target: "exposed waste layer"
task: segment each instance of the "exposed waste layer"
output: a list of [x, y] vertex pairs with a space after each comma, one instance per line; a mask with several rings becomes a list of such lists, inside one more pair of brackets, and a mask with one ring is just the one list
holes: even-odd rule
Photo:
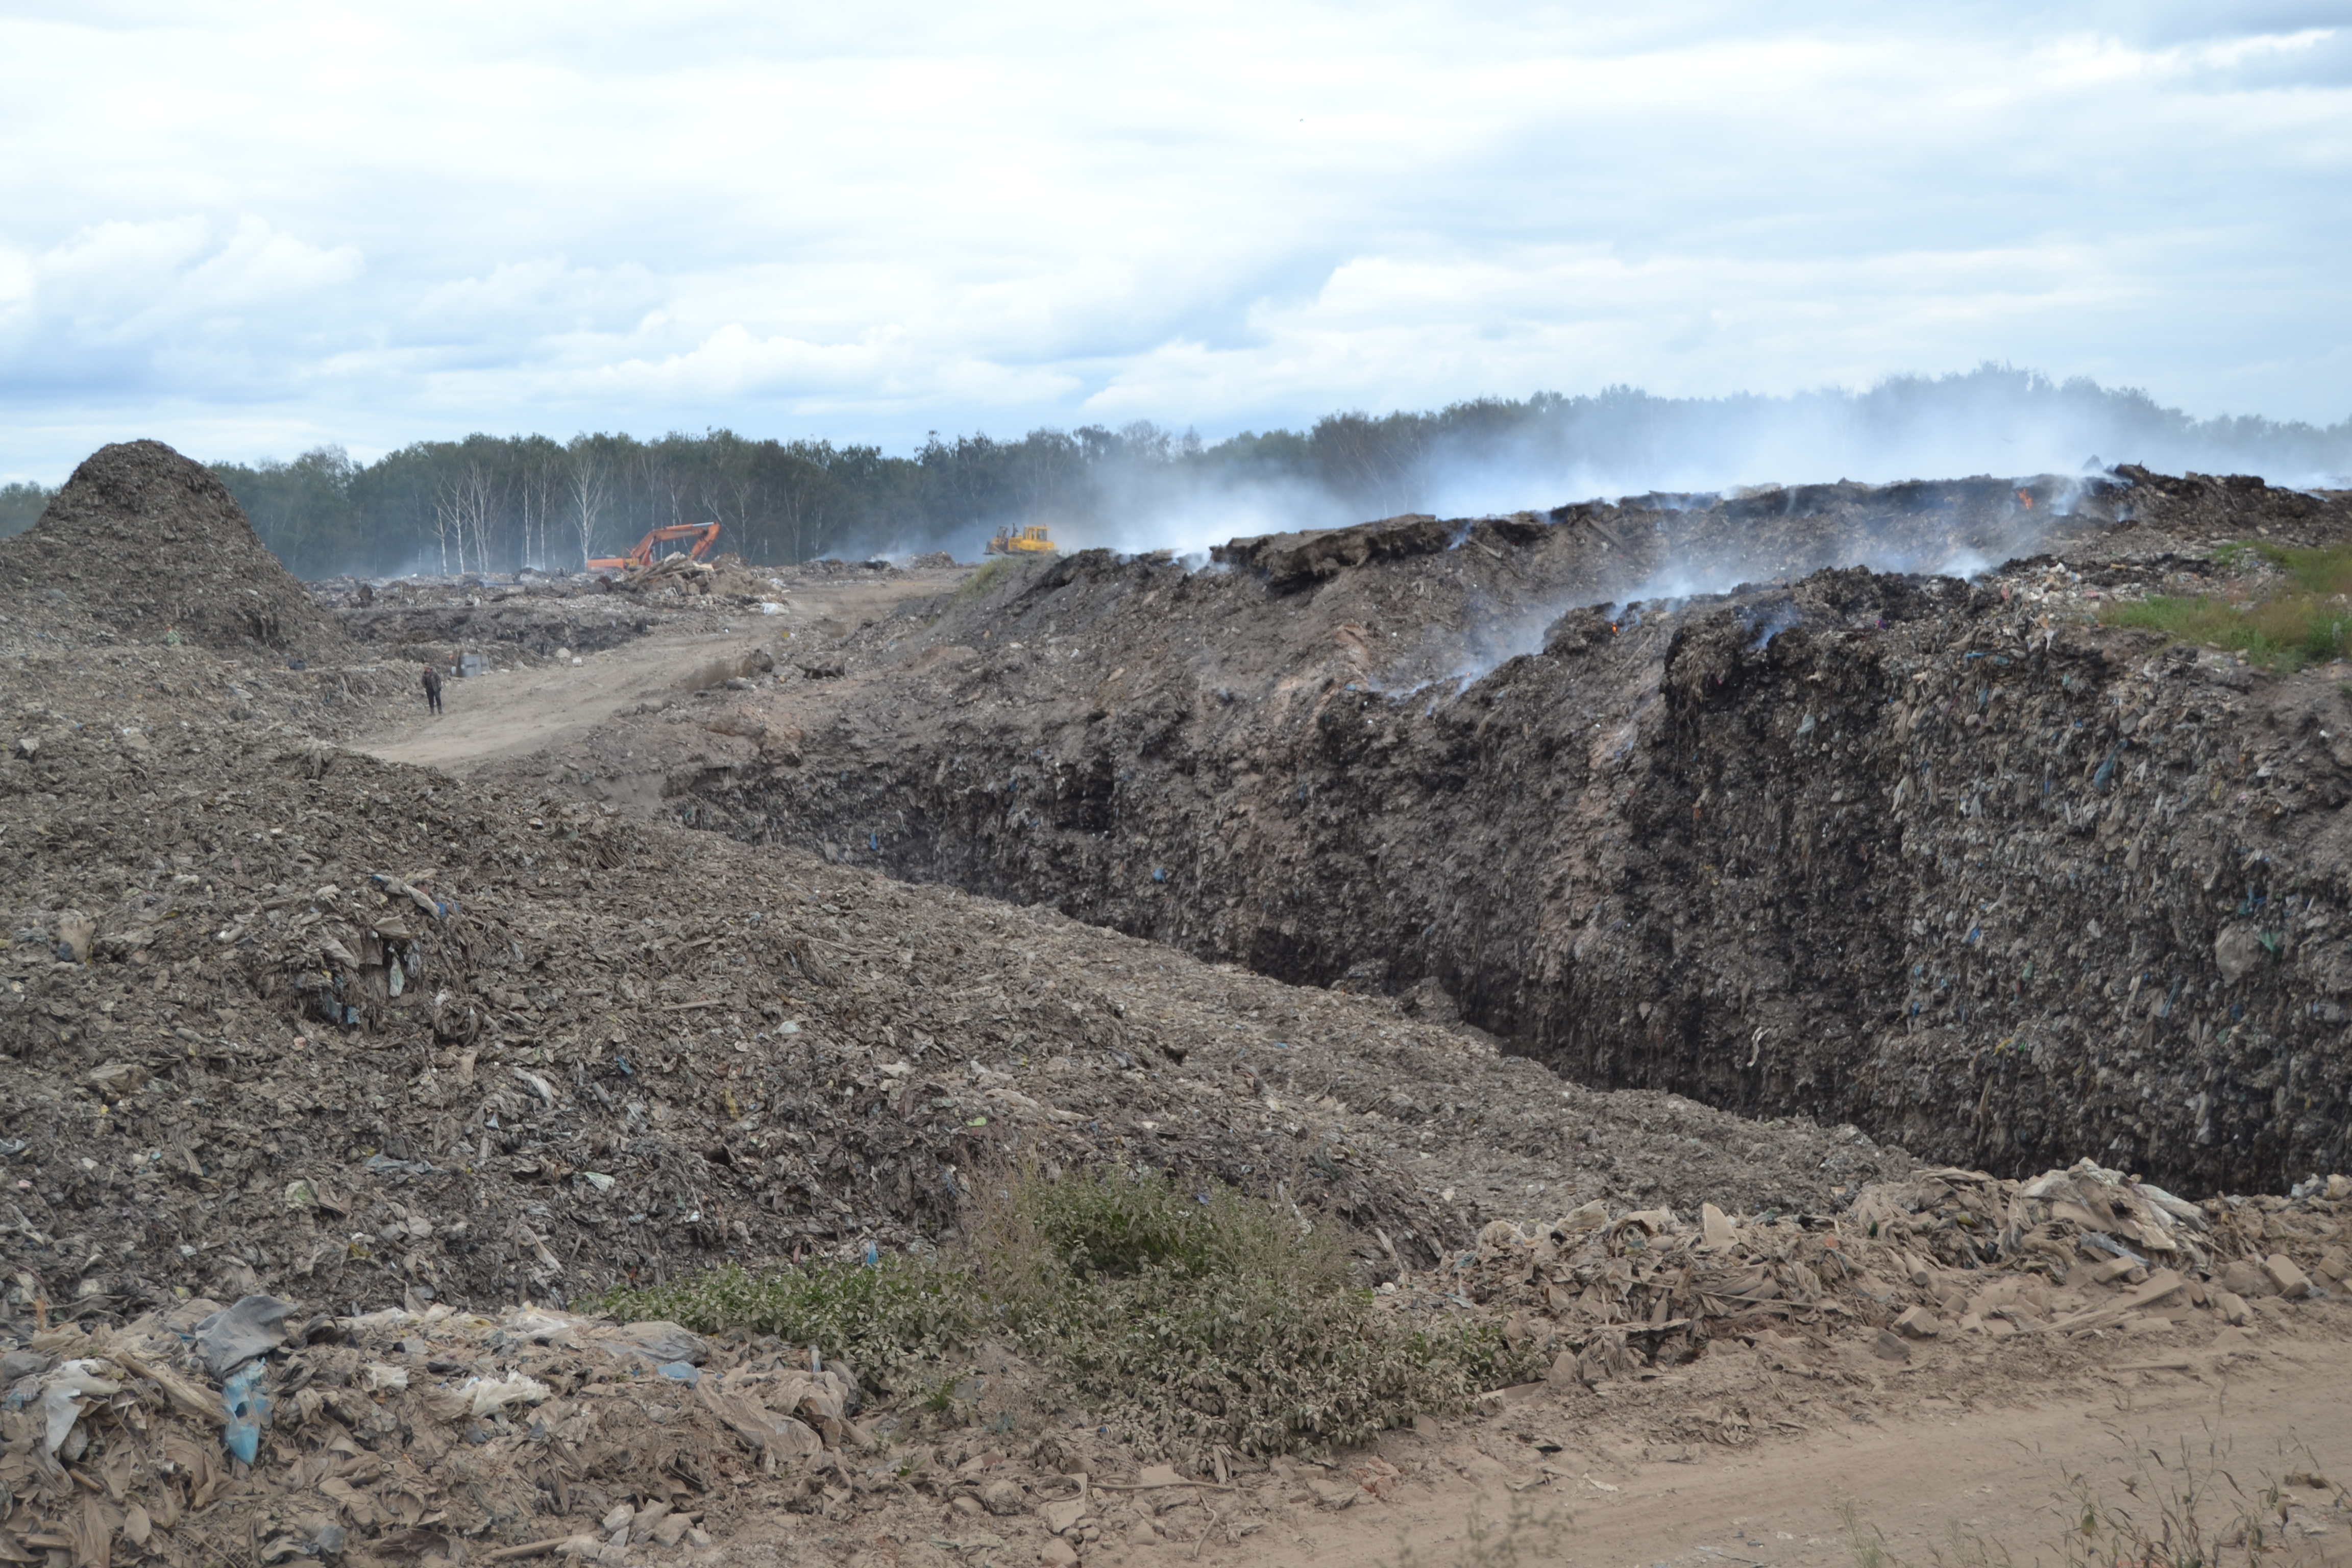
[[[259, 1289], [341, 1302], [549, 1300], [731, 1258], [755, 1261], [922, 1243], [951, 1227], [974, 1172], [1028, 1152], [1067, 1166], [1108, 1159], [1216, 1174], [1345, 1224], [1372, 1276], [1431, 1258], [1496, 1214], [1596, 1197], [1818, 1208], [1909, 1162], [1848, 1130], [1757, 1127], [1664, 1094], [1588, 1094], [1457, 1029], [1398, 1020], [1385, 1005], [1225, 972], [1054, 915], [901, 887], [789, 848], [761, 849], [547, 795], [474, 788], [340, 750], [325, 738], [405, 694], [369, 691], [352, 672], [245, 671], [190, 647], [19, 658], [10, 664], [12, 734], [0, 770], [0, 880], [9, 890], [0, 1010], [0, 1142], [21, 1235], [6, 1298], [137, 1310], [182, 1289], [227, 1299]], [[318, 682], [352, 681], [343, 702], [302, 701]]]
[[351, 644], [341, 629], [261, 542], [231, 493], [210, 470], [155, 440], [104, 446], [80, 465], [30, 531], [0, 542], [0, 585], [18, 596], [65, 602], [129, 641], [148, 644], [190, 642], [227, 653], [255, 652], [309, 662], [351, 658]]
[[[726, 716], [676, 713], [614, 745], [667, 773], [682, 817], [1026, 901], [1289, 979], [1390, 994], [1407, 1013], [1458, 1014], [1580, 1082], [1667, 1089], [1750, 1113], [1851, 1121], [1927, 1157], [2022, 1173], [2089, 1152], [2190, 1192], [2276, 1187], [2339, 1163], [2346, 1136], [2352, 927], [2341, 891], [2352, 754], [2341, 669], [2272, 678], [2222, 656], [2095, 624], [2115, 596], [2221, 586], [2214, 547], [2236, 537], [2309, 543], [2343, 537], [2345, 506], [2250, 480], [2124, 473], [2087, 487], [1998, 481], [1779, 493], [1667, 512], [1648, 502], [1456, 524], [1413, 518], [1321, 535], [1235, 542], [1212, 571], [1094, 552], [1044, 566], [1012, 566], [847, 640], [845, 680], [724, 699]], [[1999, 542], [2042, 551], [1971, 582], [1842, 568], [1689, 602], [1621, 598], [1721, 546], [1744, 574], [1832, 559], [1863, 538], [1876, 556], [1935, 559]]]
[[1454, 1272], [1456, 1285], [1482, 1304], [1515, 1308], [1527, 1332], [1549, 1331], [1575, 1355], [1554, 1377], [1595, 1386], [1635, 1370], [1696, 1361], [1713, 1343], [1818, 1321], [1823, 1310], [1847, 1318], [1847, 1332], [1878, 1331], [1870, 1351], [1885, 1362], [1909, 1363], [1916, 1346], [1938, 1340], [2147, 1331], [2133, 1321], [2206, 1308], [2229, 1325], [2253, 1322], [2252, 1302], [2326, 1294], [2352, 1270], [2340, 1220], [2352, 1181], [2339, 1175], [2293, 1200], [2211, 1199], [2200, 1205], [2087, 1160], [2019, 1183], [1951, 1167], [1864, 1186], [1839, 1219], [1811, 1215], [1736, 1216], [1709, 1203], [1688, 1218], [1665, 1209], [1613, 1214], [1600, 1204], [1532, 1226], [1494, 1221]]

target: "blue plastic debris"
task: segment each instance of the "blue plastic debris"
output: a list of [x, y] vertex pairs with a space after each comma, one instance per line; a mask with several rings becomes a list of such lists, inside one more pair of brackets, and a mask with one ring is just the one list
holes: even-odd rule
[[1166, 879], [1166, 873], [1164, 868], [1155, 868], [1152, 873], [1152, 879], [1159, 883], [1164, 883]]
[[2113, 780], [2117, 764], [2128, 742], [2118, 742], [2095, 773], [2092, 781], [2092, 789], [2104, 793], [2108, 789]]
[[659, 1364], [657, 1370], [663, 1377], [692, 1386], [698, 1385], [699, 1371], [689, 1362], [679, 1361]]
[[226, 1447], [235, 1458], [249, 1465], [256, 1460], [262, 1423], [266, 1421], [272, 1405], [260, 1386], [266, 1365], [256, 1361], [235, 1372], [224, 1384], [223, 1394], [228, 1415], [223, 1437]]
[[878, 1266], [878, 1250], [876, 1243], [870, 1240], [866, 1243], [863, 1257], [863, 1265], [867, 1268], [875, 1268]]

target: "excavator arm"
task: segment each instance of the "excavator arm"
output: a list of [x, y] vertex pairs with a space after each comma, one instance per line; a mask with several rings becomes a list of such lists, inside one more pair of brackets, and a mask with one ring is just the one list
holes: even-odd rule
[[617, 572], [651, 565], [656, 544], [692, 537], [695, 542], [687, 553], [689, 559], [698, 561], [711, 549], [719, 535], [720, 525], [717, 521], [697, 525], [678, 524], [657, 528], [647, 532], [635, 547], [622, 556], [588, 559], [583, 565], [591, 572]]

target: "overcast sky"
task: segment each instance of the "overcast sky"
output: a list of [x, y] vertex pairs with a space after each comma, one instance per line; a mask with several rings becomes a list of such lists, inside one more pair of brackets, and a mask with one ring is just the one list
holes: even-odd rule
[[450, 5], [0, 0], [0, 477], [57, 480], [100, 441], [155, 434], [201, 457], [252, 458], [341, 440], [356, 455], [470, 430], [692, 429], [918, 444], [925, 434], [1149, 419], [1214, 437], [1323, 414], [1629, 383], [1663, 394], [1773, 393], [2001, 362], [2145, 389], [2185, 409], [2337, 422], [2352, 404], [2352, 4], [2085, 5]]

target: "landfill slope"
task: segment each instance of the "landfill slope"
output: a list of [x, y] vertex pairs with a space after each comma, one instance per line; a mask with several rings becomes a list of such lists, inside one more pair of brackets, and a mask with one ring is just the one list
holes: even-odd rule
[[[11, 584], [0, 632], [0, 1563], [446, 1564], [557, 1559], [623, 1568], [706, 1568], [721, 1562], [1278, 1562], [1341, 1510], [1462, 1506], [1465, 1479], [1549, 1505], [1587, 1476], [1733, 1454], [1769, 1476], [1772, 1442], [1976, 1402], [2113, 1406], [2116, 1379], [2230, 1376], [2231, 1413], [2260, 1425], [2283, 1352], [2340, 1357], [2352, 1181], [2189, 1204], [2114, 1159], [2071, 1158], [2023, 1183], [1919, 1165], [1900, 1147], [1804, 1114], [1758, 1120], [1655, 1089], [1589, 1089], [1498, 1047], [1491, 999], [1348, 950], [1396, 926], [1365, 853], [1462, 824], [1408, 811], [1371, 837], [1345, 791], [1366, 780], [1414, 805], [1358, 697], [1381, 627], [1363, 616], [1395, 563], [1485, 562], [1488, 632], [1506, 642], [1556, 586], [1524, 568], [1583, 536], [1525, 520], [1465, 533], [1402, 525], [1423, 554], [1382, 553], [1384, 529], [1289, 542], [1278, 574], [1089, 560], [993, 574], [903, 616], [867, 572], [830, 600], [811, 574], [791, 644], [537, 755], [456, 778], [356, 750], [417, 721], [411, 667], [129, 641], [44, 578]], [[1377, 1310], [1440, 1329], [1485, 1321], [1549, 1375], [1418, 1417], [1360, 1450], [1313, 1456], [1140, 1447], [1004, 1344], [942, 1345], [919, 1378], [886, 1383], [827, 1348], [713, 1324], [614, 1323], [577, 1310], [611, 1284], [952, 1247], [974, 1187], [1024, 1161], [1231, 1182], [1341, 1239]], [[1241, 862], [1284, 868], [1282, 842], [1234, 831], [1309, 783], [1328, 847], [1294, 921], [1299, 953], [1349, 954], [1332, 988], [1305, 988], [1063, 913], [879, 876], [886, 844], [971, 830], [975, 860], [1067, 876], [1110, 843], [1143, 888], [1121, 919], [1179, 942], [1254, 928]], [[1137, 637], [1179, 642], [1205, 605], [1229, 618], [1227, 650], [1187, 648], [1205, 712], [1230, 713], [1264, 678], [1314, 772], [1261, 747], [1232, 769], [1151, 698], [1091, 827], [1053, 823], [1062, 742], [1129, 710], [1112, 639], [1061, 640], [1078, 589]], [[1946, 543], [2012, 525], [1997, 486], [1914, 498]], [[1587, 664], [1621, 683], [1672, 663], [1667, 626], [1597, 631]], [[740, 610], [670, 585], [644, 649], [693, 648]], [[969, 787], [956, 820], [849, 811], [916, 771]], [[1494, 763], [1475, 807], [1535, 846], [1540, 786]], [[1438, 730], [1461, 773], [1537, 714], [1486, 706]], [[738, 790], [783, 773], [809, 791], [809, 842], [747, 814]], [[1507, 926], [1518, 885], [1466, 863], [1423, 879]], [[1958, 615], [1971, 589], [1908, 584], [1891, 625]], [[1787, 508], [1755, 534], [1770, 561], [1805, 561], [1819, 542]], [[498, 676], [451, 683], [452, 708], [558, 690]], [[1846, 574], [1794, 591], [1815, 637], [1857, 579]], [[924, 750], [940, 701], [974, 725], [963, 759]], [[1655, 547], [1613, 512], [1585, 520], [1629, 558]], [[1465, 657], [1436, 637], [1394, 655], [1392, 668]], [[1294, 608], [1308, 591], [1354, 630], [1342, 638]], [[980, 773], [1025, 732], [1009, 790]], [[2076, 526], [2132, 537], [2120, 508]], [[127, 544], [114, 572], [161, 571]], [[498, 636], [450, 621], [450, 647]]]
[[253, 652], [308, 661], [351, 658], [350, 640], [337, 623], [262, 543], [231, 493], [211, 471], [158, 441], [142, 440], [104, 446], [80, 464], [30, 531], [0, 542], [0, 588], [23, 598], [69, 604], [122, 637], [140, 643], [191, 642], [227, 653]]
[[[2091, 1152], [2189, 1192], [2273, 1189], [2341, 1163], [2351, 1103], [2352, 914], [2342, 895], [2352, 756], [2342, 668], [2272, 677], [2226, 656], [2098, 624], [2104, 605], [2148, 592], [2222, 592], [2236, 582], [2213, 552], [2233, 539], [2319, 544], [2348, 531], [2345, 504], [2262, 484], [2124, 471], [2103, 480], [1822, 488], [1734, 498], [1658, 498], [1468, 523], [1412, 517], [1333, 532], [1234, 542], [1211, 569], [1097, 553], [1007, 569], [845, 640], [845, 679], [742, 698], [725, 724], [646, 721], [578, 763], [592, 790], [662, 795], [702, 826], [1030, 902], [1297, 982], [1383, 993], [1413, 1016], [1462, 1017], [1580, 1083], [1668, 1089], [1729, 1110], [1851, 1122], [1923, 1156], [2021, 1174]], [[1973, 580], [1828, 564], [1843, 556], [1983, 565]], [[1686, 599], [1657, 591], [1704, 572], [1747, 584]]]
[[1601, 1199], [1818, 1208], [1910, 1163], [1847, 1130], [1797, 1126], [1766, 1137], [1740, 1119], [1659, 1094], [1589, 1095], [1459, 1029], [1399, 1019], [1385, 1004], [1223, 971], [1052, 914], [891, 883], [808, 854], [627, 817], [549, 791], [473, 785], [349, 752], [333, 741], [414, 698], [393, 672], [254, 670], [183, 647], [25, 656], [10, 665], [16, 731], [0, 763], [0, 868], [10, 942], [0, 953], [0, 1120], [23, 1226], [9, 1300], [145, 1310], [182, 1289], [227, 1298], [255, 1288], [364, 1307], [421, 1299], [484, 1308], [524, 1295], [554, 1300], [702, 1267], [929, 1242], [950, 1233], [975, 1173], [1032, 1154], [1068, 1165], [1114, 1160], [1220, 1175], [1342, 1222], [1374, 1275], [1435, 1258], [1497, 1214]]

